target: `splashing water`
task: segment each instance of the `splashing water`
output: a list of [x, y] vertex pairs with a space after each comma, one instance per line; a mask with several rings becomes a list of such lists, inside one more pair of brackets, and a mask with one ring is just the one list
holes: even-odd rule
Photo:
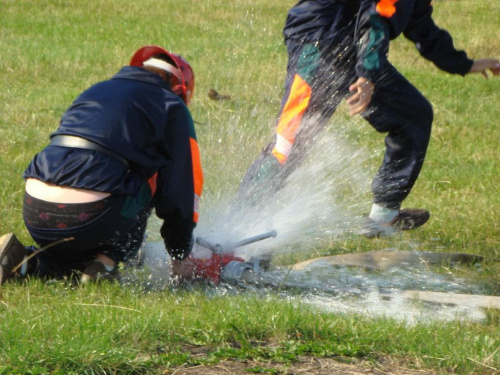
[[[220, 196], [202, 211], [201, 220], [195, 232], [195, 237], [202, 237], [212, 243], [219, 243], [226, 249], [231, 249], [231, 243], [272, 230], [278, 231], [278, 236], [236, 249], [236, 255], [246, 259], [270, 253], [274, 255], [301, 252], [323, 245], [346, 234], [355, 233], [361, 228], [364, 220], [361, 213], [366, 211], [370, 204], [369, 184], [372, 176], [361, 167], [370, 157], [364, 149], [353, 149], [344, 132], [340, 131], [335, 134], [325, 132], [311, 147], [308, 159], [288, 177], [286, 185], [277, 195], [260, 192], [258, 205], [240, 205], [242, 209], [231, 209], [231, 198]], [[475, 305], [427, 305], [417, 304], [403, 292], [408, 289], [425, 290], [435, 290], [458, 293], [480, 293], [479, 288], [466, 281], [447, 279], [424, 268], [396, 268], [387, 272], [368, 272], [364, 269], [320, 265], [296, 272], [284, 267], [265, 273], [278, 284], [301, 290], [298, 296], [296, 292], [284, 293], [285, 297], [329, 311], [391, 317], [411, 323], [437, 319], [450, 320], [456, 319], [481, 320], [485, 318], [485, 312]], [[170, 272], [170, 262], [162, 242], [148, 242], [145, 247], [145, 263], [148, 268], [148, 283], [155, 287], [168, 287], [172, 281], [164, 276]], [[148, 225], [148, 232], [154, 231], [160, 225], [158, 220], [153, 218]], [[215, 292], [226, 293], [229, 285], [219, 285]], [[259, 288], [261, 292], [271, 291], [265, 288]]]
[[367, 194], [371, 177], [359, 167], [369, 158], [363, 150], [354, 150], [344, 139], [326, 132], [321, 139], [315, 142], [305, 163], [297, 169], [287, 178], [286, 185], [276, 194], [267, 194], [265, 185], [260, 189], [256, 205], [243, 205], [237, 210], [230, 210], [231, 200], [217, 202], [213, 207], [205, 208], [202, 219], [195, 234], [215, 243], [219, 243], [225, 247], [239, 240], [275, 229], [278, 233], [277, 238], [252, 244], [238, 250], [238, 255], [247, 259], [265, 253], [288, 253], [294, 251], [304, 251], [359, 227], [361, 222], [359, 211], [367, 208], [370, 204]]

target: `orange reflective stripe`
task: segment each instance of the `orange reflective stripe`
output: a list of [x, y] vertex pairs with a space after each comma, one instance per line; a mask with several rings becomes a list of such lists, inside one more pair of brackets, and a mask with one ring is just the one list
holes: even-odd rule
[[196, 224], [198, 222], [199, 214], [199, 201], [202, 193], [203, 185], [203, 173], [201, 165], [201, 160], [199, 148], [196, 140], [190, 137], [190, 141], [192, 164], [193, 171], [194, 191], [194, 207], [193, 220]]
[[293, 143], [295, 139], [296, 134], [299, 129], [301, 120], [308, 106], [312, 90], [310, 86], [298, 75], [296, 74], [294, 78], [289, 96], [281, 114], [280, 118], [277, 125], [277, 133], [290, 142]]
[[281, 165], [285, 164], [286, 160], [287, 160], [287, 156], [284, 154], [280, 152], [275, 148], [272, 151], [272, 153]]
[[396, 11], [395, 3], [399, 0], [381, 0], [377, 3], [376, 10], [381, 16], [388, 18], [392, 17]]
[[148, 179], [148, 183], [150, 187], [152, 196], [156, 196], [155, 195], [157, 188], [157, 182], [158, 172], [156, 172]]

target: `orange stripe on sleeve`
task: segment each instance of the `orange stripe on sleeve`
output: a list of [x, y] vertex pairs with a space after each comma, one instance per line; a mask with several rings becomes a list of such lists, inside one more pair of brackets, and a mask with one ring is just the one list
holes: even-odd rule
[[203, 185], [203, 173], [201, 165], [201, 159], [198, 144], [196, 140], [190, 137], [190, 142], [192, 161], [193, 174], [194, 188], [194, 207], [193, 220], [196, 224], [198, 222], [199, 214], [199, 201], [201, 197], [202, 193]]
[[381, 0], [377, 3], [376, 10], [381, 16], [388, 18], [392, 17], [395, 14], [396, 10], [395, 3], [399, 0]]

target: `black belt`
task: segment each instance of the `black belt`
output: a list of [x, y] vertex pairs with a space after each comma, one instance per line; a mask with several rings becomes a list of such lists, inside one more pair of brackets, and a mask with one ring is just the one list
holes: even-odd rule
[[63, 135], [56, 135], [52, 137], [50, 145], [76, 148], [92, 150], [100, 152], [112, 157], [118, 160], [124, 164], [128, 168], [130, 168], [130, 164], [126, 159], [114, 152], [98, 144], [83, 138], [77, 136]]

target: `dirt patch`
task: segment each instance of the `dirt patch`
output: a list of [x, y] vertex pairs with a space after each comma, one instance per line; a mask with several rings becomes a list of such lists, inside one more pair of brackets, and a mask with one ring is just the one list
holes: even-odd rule
[[165, 374], [178, 375], [209, 375], [220, 374], [243, 375], [254, 374], [299, 375], [436, 375], [437, 373], [432, 371], [418, 370], [414, 370], [406, 368], [391, 361], [385, 360], [374, 365], [373, 363], [361, 361], [356, 364], [348, 364], [340, 362], [330, 358], [318, 358], [305, 356], [300, 358], [296, 362], [290, 365], [285, 365], [277, 363], [266, 363], [247, 361], [235, 361], [225, 360], [216, 365], [208, 366], [181, 367], [167, 371]]

